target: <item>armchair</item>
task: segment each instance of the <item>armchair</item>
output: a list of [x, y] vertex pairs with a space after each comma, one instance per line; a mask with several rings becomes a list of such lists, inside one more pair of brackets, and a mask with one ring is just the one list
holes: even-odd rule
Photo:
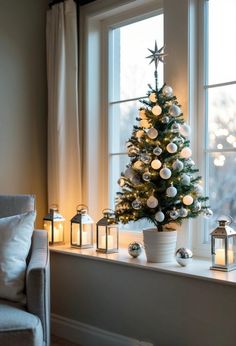
[[[49, 282], [49, 254], [47, 232], [42, 230], [35, 230], [33, 231], [31, 248], [27, 260], [27, 265], [25, 283], [26, 305], [24, 305], [4, 299], [0, 299], [0, 345], [19, 346], [50, 346], [50, 296], [49, 291], [50, 287]], [[35, 198], [31, 195], [0, 195], [0, 218], [11, 216], [35, 210]]]

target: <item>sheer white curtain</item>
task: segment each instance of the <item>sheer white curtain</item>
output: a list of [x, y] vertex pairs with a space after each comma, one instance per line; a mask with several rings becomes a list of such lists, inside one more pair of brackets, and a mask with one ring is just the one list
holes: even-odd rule
[[76, 3], [72, 0], [67, 0], [63, 2], [55, 5], [47, 12], [47, 63], [48, 85], [48, 201], [49, 207], [53, 204], [57, 204], [61, 213], [66, 219], [66, 241], [69, 241], [69, 222], [76, 211], [76, 205], [82, 202], [81, 179], [82, 170], [81, 165], [80, 121], [78, 111], [78, 60], [77, 37]]

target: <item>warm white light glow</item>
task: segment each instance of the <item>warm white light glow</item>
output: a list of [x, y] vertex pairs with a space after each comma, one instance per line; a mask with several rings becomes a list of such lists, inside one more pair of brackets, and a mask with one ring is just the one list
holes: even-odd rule
[[[226, 265], [225, 260], [225, 249], [216, 249], [215, 252], [215, 264], [218, 265]], [[228, 250], [228, 264], [230, 264], [234, 263], [234, 254], [232, 250]]]

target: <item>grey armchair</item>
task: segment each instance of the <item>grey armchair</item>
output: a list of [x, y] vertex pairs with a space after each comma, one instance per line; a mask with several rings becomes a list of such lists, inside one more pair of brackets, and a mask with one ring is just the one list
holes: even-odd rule
[[[36, 230], [33, 232], [31, 249], [28, 258], [26, 277], [26, 307], [6, 300], [0, 299], [0, 345], [5, 346], [50, 346], [50, 296], [49, 292], [50, 288], [49, 279], [49, 254], [47, 232], [42, 230]], [[19, 214], [31, 211], [35, 209], [35, 198], [31, 195], [0, 195], [0, 218]]]

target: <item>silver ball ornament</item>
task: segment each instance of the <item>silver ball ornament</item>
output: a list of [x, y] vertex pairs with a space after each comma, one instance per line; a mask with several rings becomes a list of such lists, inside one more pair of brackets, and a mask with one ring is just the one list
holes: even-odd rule
[[148, 154], [144, 153], [140, 155], [140, 159], [146, 164], [149, 164], [151, 161], [151, 156]]
[[178, 211], [174, 209], [175, 210], [170, 211], [170, 215], [171, 219], [176, 220], [179, 216], [179, 215]]
[[166, 148], [169, 153], [175, 153], [176, 152], [178, 148], [176, 144], [172, 142], [170, 142], [167, 146]]
[[190, 126], [185, 123], [181, 125], [180, 130], [181, 135], [183, 135], [185, 137], [189, 137], [191, 134], [191, 130]]
[[142, 176], [143, 180], [146, 181], [150, 181], [151, 179], [151, 174], [148, 170], [147, 172], [144, 172]]
[[172, 168], [175, 170], [181, 171], [182, 170], [184, 166], [182, 162], [183, 161], [181, 161], [177, 159], [177, 160], [174, 161], [172, 165]]
[[166, 193], [168, 197], [175, 197], [177, 193], [177, 189], [173, 186], [171, 186], [167, 188]]
[[167, 97], [167, 98], [171, 98], [173, 95], [173, 91], [172, 87], [171, 87], [167, 85], [165, 85], [162, 90], [163, 95]]
[[170, 119], [169, 118], [168, 116], [164, 116], [161, 120], [162, 123], [164, 124], [168, 124]]
[[169, 179], [171, 176], [171, 170], [165, 167], [160, 170], [160, 175], [162, 179]]
[[163, 212], [159, 211], [155, 214], [155, 219], [156, 221], [161, 222], [165, 219], [165, 216]]
[[142, 204], [140, 200], [139, 199], [135, 199], [132, 203], [132, 207], [136, 210], [140, 210], [142, 206]]
[[136, 258], [141, 254], [142, 250], [142, 245], [140, 243], [136, 242], [131, 242], [133, 243], [130, 243], [128, 247], [128, 251], [129, 255], [133, 257], [134, 258]]
[[181, 265], [182, 266], [186, 266], [190, 264], [192, 260], [192, 257], [193, 255], [191, 250], [187, 248], [182, 247], [177, 250], [175, 256], [177, 263]]
[[148, 137], [151, 139], [155, 139], [158, 135], [158, 131], [154, 128], [150, 128], [147, 132]]
[[153, 153], [158, 156], [161, 155], [162, 151], [162, 149], [158, 146], [153, 149]]
[[173, 104], [171, 107], [170, 105], [169, 112], [172, 117], [177, 117], [181, 114], [181, 110], [177, 105]]
[[178, 123], [174, 122], [171, 127], [171, 131], [174, 133], [178, 133], [180, 130], [180, 125]]
[[157, 198], [153, 197], [155, 196], [150, 196], [147, 200], [147, 202], [146, 203], [149, 208], [156, 208], [158, 204], [158, 202]]
[[178, 210], [178, 212], [180, 217], [185, 217], [189, 214], [188, 213], [187, 209], [186, 209], [182, 207]]

